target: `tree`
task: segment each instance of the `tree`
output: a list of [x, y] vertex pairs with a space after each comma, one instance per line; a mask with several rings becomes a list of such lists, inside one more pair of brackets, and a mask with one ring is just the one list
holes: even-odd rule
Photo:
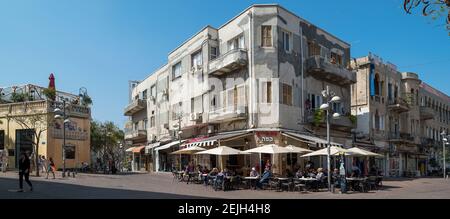
[[449, 32], [449, 36], [450, 34], [450, 0], [404, 0], [404, 9], [408, 14], [412, 14], [412, 10], [422, 7], [422, 14], [425, 16], [430, 16], [434, 19], [438, 19], [437, 18], [442, 16], [446, 16], [446, 27]]
[[36, 170], [36, 176], [39, 176], [39, 153], [39, 143], [43, 133], [47, 131], [52, 124], [53, 120], [47, 113], [39, 112], [34, 112], [30, 114], [18, 115], [11, 116], [11, 119], [20, 125], [24, 129], [31, 130], [33, 137], [31, 140], [32, 145], [34, 148], [35, 156], [34, 158]]
[[124, 139], [124, 132], [117, 126], [112, 122], [107, 121], [103, 123], [96, 121], [91, 121], [91, 149], [95, 152], [102, 154], [103, 161], [111, 161], [115, 163], [120, 162], [121, 148], [120, 146]]

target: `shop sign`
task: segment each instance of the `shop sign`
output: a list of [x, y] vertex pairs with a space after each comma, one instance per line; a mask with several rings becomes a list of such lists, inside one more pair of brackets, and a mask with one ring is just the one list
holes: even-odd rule
[[278, 132], [256, 132], [256, 135], [258, 139], [258, 142], [261, 143], [265, 144], [270, 143], [275, 143], [275, 141], [278, 135]]

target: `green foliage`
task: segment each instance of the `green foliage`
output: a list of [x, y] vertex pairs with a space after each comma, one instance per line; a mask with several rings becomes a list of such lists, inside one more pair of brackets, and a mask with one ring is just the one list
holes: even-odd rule
[[349, 115], [348, 117], [354, 126], [357, 122], [357, 116], [353, 115]]
[[93, 102], [91, 98], [91, 97], [86, 94], [82, 96], [82, 98], [81, 102], [83, 106], [88, 106], [92, 104]]
[[320, 123], [324, 122], [325, 114], [324, 110], [318, 109], [314, 112], [314, 118], [313, 122], [315, 126], [319, 126], [320, 124]]
[[46, 88], [43, 91], [43, 93], [46, 97], [48, 100], [55, 100], [56, 96], [56, 90], [51, 88]]
[[91, 121], [91, 146], [93, 151], [97, 152], [101, 151], [105, 151], [108, 153], [113, 154], [115, 150], [119, 147], [119, 142], [123, 142], [124, 136], [124, 132], [117, 126], [112, 122], [107, 121], [103, 123], [96, 121]]
[[26, 101], [28, 97], [27, 94], [23, 93], [12, 93], [11, 96], [11, 101], [16, 103], [18, 102], [22, 102]]

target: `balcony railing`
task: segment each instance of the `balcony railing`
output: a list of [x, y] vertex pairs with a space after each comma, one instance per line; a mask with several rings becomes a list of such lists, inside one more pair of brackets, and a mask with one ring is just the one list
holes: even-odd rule
[[395, 98], [391, 99], [388, 100], [388, 108], [392, 111], [400, 113], [406, 112], [410, 110], [409, 105], [410, 107], [411, 101], [411, 100], [409, 96], [405, 94], [400, 97]]
[[[348, 116], [342, 116], [336, 119], [331, 119], [330, 121], [330, 125], [334, 127], [346, 128], [349, 129], [357, 127], [355, 126], [357, 125], [353, 123]], [[316, 124], [317, 120], [316, 122], [315, 116], [316, 114], [315, 109], [314, 111], [308, 112], [306, 112], [306, 114], [305, 119], [307, 123]], [[325, 113], [323, 117], [319, 122], [318, 121], [319, 125], [324, 126], [326, 125], [325, 115]]]
[[420, 109], [420, 116], [422, 120], [430, 120], [434, 119], [435, 115], [434, 110], [433, 110], [430, 108], [425, 106], [421, 106]]
[[[31, 101], [16, 103], [9, 103], [0, 105], [0, 115], [22, 115], [26, 114], [47, 113], [53, 113], [55, 108], [63, 108], [63, 102], [56, 102], [44, 100], [40, 100], [38, 101]], [[90, 118], [91, 112], [89, 107], [76, 104], [66, 104], [66, 113], [71, 117]]]
[[209, 63], [209, 74], [221, 75], [238, 69], [243, 67], [247, 65], [248, 61], [248, 55], [246, 50], [242, 49], [235, 49], [223, 54], [219, 57]]
[[393, 132], [389, 132], [389, 139], [390, 141], [405, 142], [410, 142], [414, 141], [414, 136], [410, 135], [412, 134], [407, 133]]
[[[78, 131], [68, 130], [66, 128], [66, 134], [65, 132], [66, 139], [71, 140], [76, 140], [83, 141], [88, 140], [89, 133], [87, 132]], [[64, 133], [62, 129], [56, 129], [52, 128], [51, 131], [53, 138], [59, 139], [63, 139], [64, 137]]]
[[125, 116], [131, 116], [140, 111], [146, 108], [147, 106], [146, 100], [136, 99], [138, 100], [133, 100], [133, 102], [131, 103], [125, 108], [124, 113]]
[[209, 118], [210, 122], [223, 122], [236, 120], [243, 119], [247, 118], [248, 114], [248, 110], [247, 106], [227, 106], [229, 107], [216, 108], [209, 112]]
[[356, 83], [356, 74], [353, 72], [341, 66], [332, 63], [327, 60], [323, 57], [319, 56], [312, 56], [306, 59], [306, 69], [307, 73], [314, 77], [319, 79], [328, 81], [342, 85], [346, 85]]
[[142, 129], [137, 129], [139, 130], [125, 130], [125, 139], [128, 140], [132, 140], [145, 139], [147, 136], [147, 131]]

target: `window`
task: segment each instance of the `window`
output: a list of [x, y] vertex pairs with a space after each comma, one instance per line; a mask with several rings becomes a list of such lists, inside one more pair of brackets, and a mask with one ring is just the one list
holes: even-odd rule
[[175, 78], [181, 77], [182, 73], [181, 72], [181, 62], [179, 62], [173, 66], [172, 69], [172, 73], [173, 79], [177, 79]]
[[262, 47], [272, 47], [272, 26], [262, 26], [261, 29], [262, 33], [261, 34], [262, 38], [261, 39], [262, 43], [261, 44]]
[[152, 85], [150, 89], [150, 96], [155, 97], [156, 97], [156, 86], [154, 85]]
[[143, 91], [142, 94], [142, 99], [145, 100], [147, 99], [147, 93], [148, 93], [147, 89]]
[[241, 86], [237, 86], [237, 102], [238, 106], [246, 106], [246, 100], [245, 85], [239, 85]]
[[148, 119], [146, 119], [143, 121], [144, 125], [144, 130], [147, 130], [148, 126]]
[[239, 36], [234, 38], [228, 41], [228, 51], [231, 51], [237, 49], [241, 49], [245, 48], [244, 37], [245, 36], [241, 35]]
[[5, 132], [4, 130], [0, 130], [0, 150], [4, 150], [5, 142]]
[[154, 116], [155, 112], [156, 111], [152, 111], [152, 114], [150, 118], [150, 127], [155, 127], [155, 114]]
[[66, 145], [64, 153], [65, 155], [65, 159], [75, 159], [75, 153], [76, 147], [73, 145]]
[[331, 52], [331, 63], [341, 66], [342, 64], [342, 56], [334, 52]]
[[192, 67], [197, 66], [201, 66], [202, 64], [202, 54], [201, 50], [200, 50], [196, 52], [191, 55], [191, 65]]
[[210, 60], [213, 60], [217, 58], [219, 54], [218, 53], [218, 48], [216, 47], [210, 47]]
[[308, 50], [309, 56], [316, 56], [320, 55], [321, 47], [315, 42], [312, 41], [308, 42]]
[[270, 82], [263, 82], [262, 99], [262, 103], [272, 103], [272, 82], [268, 81]]
[[282, 32], [282, 37], [283, 47], [285, 51], [289, 52], [290, 50], [290, 33], [283, 31]]
[[286, 84], [282, 84], [282, 104], [288, 105], [291, 106], [292, 104], [292, 86]]

